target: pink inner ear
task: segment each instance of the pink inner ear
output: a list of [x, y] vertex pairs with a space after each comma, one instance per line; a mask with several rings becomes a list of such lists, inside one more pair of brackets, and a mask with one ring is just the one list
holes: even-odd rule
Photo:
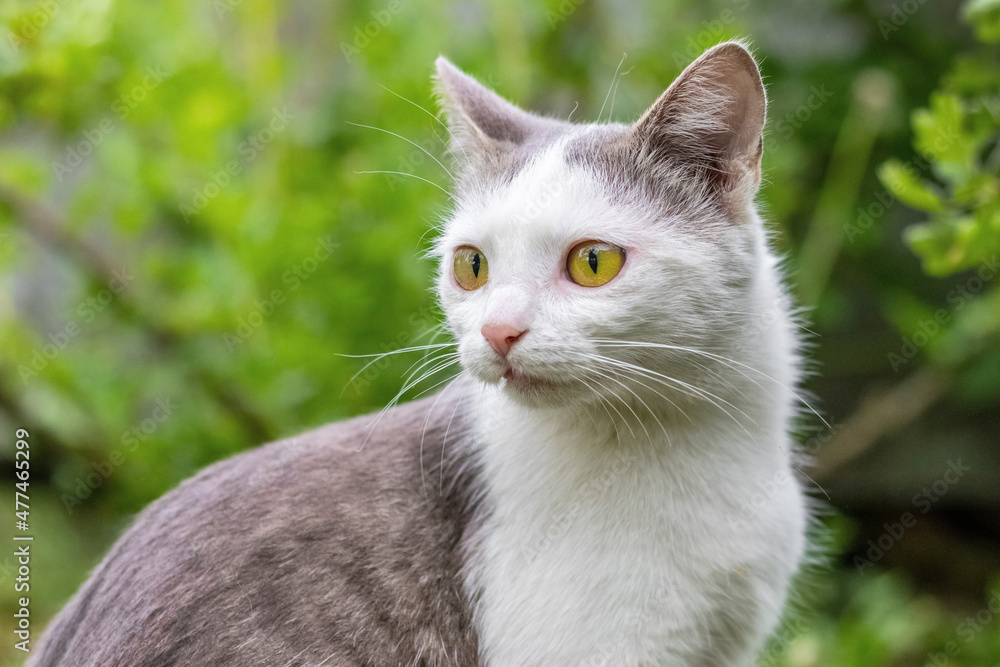
[[682, 154], [685, 159], [701, 162], [712, 183], [727, 191], [743, 187], [749, 174], [755, 185], [759, 180], [759, 164], [762, 147], [762, 135], [766, 112], [766, 98], [761, 78], [755, 62], [747, 50], [737, 43], [727, 43], [711, 49], [689, 66], [633, 127], [648, 144], [665, 148], [660, 152], [665, 160]]
[[449, 128], [462, 156], [474, 160], [479, 160], [495, 158], [495, 153], [564, 132], [571, 126], [567, 123], [529, 113], [509, 102], [465, 73], [441, 56], [436, 60], [437, 74], [437, 87], [442, 99], [442, 105], [447, 115]]
[[520, 109], [457, 68], [441, 55], [436, 61], [437, 77], [445, 103], [446, 110], [453, 125], [465, 124], [464, 130], [477, 132], [484, 137], [495, 141], [521, 144], [532, 131], [533, 118], [530, 114]]

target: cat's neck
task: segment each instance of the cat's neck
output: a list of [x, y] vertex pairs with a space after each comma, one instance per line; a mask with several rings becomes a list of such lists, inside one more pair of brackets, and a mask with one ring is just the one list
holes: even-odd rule
[[[787, 441], [729, 418], [710, 403], [686, 410], [688, 417], [663, 420], [593, 407], [588, 412], [566, 409], [537, 410], [514, 403], [497, 388], [485, 388], [478, 416], [472, 415], [485, 487], [483, 523], [468, 556], [466, 584], [477, 603], [476, 617], [488, 664], [553, 664], [547, 660], [570, 658], [583, 665], [603, 651], [612, 651], [625, 664], [645, 664], [651, 658], [641, 639], [670, 631], [666, 625], [684, 614], [669, 607], [677, 596], [656, 591], [673, 591], [713, 572], [726, 571], [743, 557], [725, 548], [735, 529], [725, 519], [739, 511], [738, 499], [756, 492], [753, 482], [787, 468]], [[775, 415], [744, 400], [739, 418], [777, 429]]]
[[[566, 514], [586, 510], [603, 517], [603, 507], [671, 507], [673, 500], [687, 505], [714, 504], [724, 495], [737, 504], [757, 491], [756, 482], [790, 466], [790, 444], [784, 431], [789, 414], [779, 406], [788, 398], [781, 386], [764, 385], [775, 404], [755, 399], [748, 390], [684, 405], [681, 411], [670, 405], [659, 411], [651, 399], [640, 405], [611, 404], [569, 408], [535, 409], [510, 400], [499, 387], [484, 387], [479, 408], [472, 417], [474, 437], [471, 441], [484, 474], [488, 508], [503, 525], [524, 524], [510, 535], [510, 546], [529, 555], [550, 539], [550, 527], [564, 522]], [[637, 528], [648, 522], [650, 531], [662, 523], [659, 513], [623, 511], [614, 521], [633, 521]]]

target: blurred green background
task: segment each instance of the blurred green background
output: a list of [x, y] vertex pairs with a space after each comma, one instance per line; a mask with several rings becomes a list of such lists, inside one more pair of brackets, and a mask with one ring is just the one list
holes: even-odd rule
[[[433, 268], [421, 255], [448, 205], [446, 172], [420, 149], [444, 160], [443, 136], [429, 80], [439, 52], [522, 106], [565, 118], [634, 120], [702, 49], [734, 36], [752, 39], [771, 97], [761, 203], [813, 331], [809, 388], [832, 428], [805, 419], [801, 431], [830, 557], [802, 582], [802, 606], [759, 662], [763, 665], [1000, 665], [1000, 291], [996, 288], [1000, 247], [1000, 1], [723, 0], [369, 1], [175, 0], [143, 4], [105, 0], [8, 0], [0, 6], [0, 481], [9, 513], [0, 534], [7, 545], [14, 530], [15, 429], [30, 432], [31, 611], [35, 638], [137, 511], [206, 464], [273, 438], [381, 407], [395, 395], [413, 358], [388, 358], [348, 382], [364, 361], [342, 356], [377, 353], [428, 340], [440, 319], [429, 290]], [[19, 664], [12, 629], [16, 601], [13, 547], [0, 549], [0, 664]]]

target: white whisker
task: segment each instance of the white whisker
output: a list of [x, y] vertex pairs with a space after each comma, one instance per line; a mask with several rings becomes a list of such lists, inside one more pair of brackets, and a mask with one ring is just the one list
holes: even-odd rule
[[[389, 409], [397, 404], [398, 400], [410, 389], [429, 377], [460, 362], [458, 353], [448, 353], [431, 358], [420, 365], [410, 376], [399, 391], [376, 416], [372, 423], [368, 425], [369, 433], [365, 440], [357, 451], [363, 449], [371, 435]], [[428, 365], [434, 366], [414, 380], [410, 379]]]
[[356, 174], [386, 174], [408, 176], [432, 185], [446, 194], [449, 198], [453, 198], [453, 195], [447, 190], [438, 184], [425, 178], [406, 172], [386, 170], [363, 170], [361, 171], [355, 171]]
[[[667, 440], [668, 444], [671, 444], [671, 439], [669, 434], [654, 410], [648, 405], [644, 399], [625, 383], [613, 377], [610, 378], [620, 385], [635, 397], [645, 408], [660, 428]], [[664, 396], [660, 392], [653, 390], [640, 381], [638, 384], [644, 388], [653, 392], [668, 402], [675, 408], [679, 410], [691, 421], [689, 416], [682, 410], [671, 400]], [[649, 435], [647, 431], [647, 439]]]
[[423, 465], [423, 453], [427, 427], [431, 416], [438, 403], [452, 385], [450, 385], [438, 394], [424, 418], [421, 431], [421, 435], [418, 453], [418, 462], [421, 472], [421, 490], [426, 498], [426, 488], [425, 471]]
[[437, 123], [446, 130], [455, 142], [461, 149], [466, 158], [466, 160], [471, 161], [471, 160], [449, 127], [444, 123], [434, 114], [425, 108], [413, 101], [401, 95], [381, 84], [376, 84], [378, 85], [388, 92], [402, 100], [405, 101], [419, 109], [429, 116]]
[[[631, 406], [626, 400], [622, 400], [622, 404], [628, 409], [635, 418], [638, 424], [642, 429], [648, 442], [652, 444], [652, 439], [643, 421]], [[619, 380], [609, 375], [607, 379], [611, 380], [624, 388], [638, 398], [632, 390]], [[647, 410], [649, 409], [647, 405]]]
[[649, 379], [659, 382], [668, 386], [672, 383], [694, 392], [694, 396], [703, 398], [713, 405], [717, 407], [733, 420], [747, 435], [751, 435], [744, 425], [731, 413], [722, 406], [719, 402], [726, 404], [744, 416], [756, 427], [760, 428], [759, 424], [742, 410], [728, 401], [704, 389], [669, 376], [623, 361], [595, 354], [595, 358], [623, 369], [641, 374]]
[[[628, 428], [630, 436], [634, 438], [635, 435], [628, 421], [609, 398], [606, 398], [607, 404], [619, 417], [624, 425]], [[614, 395], [608, 388], [599, 381], [594, 378], [590, 378], [591, 383], [592, 382], [609, 394]]]
[[734, 366], [747, 369], [764, 377], [790, 393], [793, 397], [804, 405], [815, 415], [820, 419], [825, 426], [830, 427], [829, 423], [803, 398], [799, 394], [768, 374], [744, 363], [726, 357], [702, 350], [680, 346], [656, 343], [597, 339], [592, 342], [609, 346], [626, 347], [638, 347], [657, 348], [685, 352], [714, 359], [728, 366], [745, 377], [766, 392], [765, 388]]
[[597, 118], [597, 122], [600, 122], [603, 112], [614, 87], [620, 70], [628, 54], [623, 53], [623, 57], [615, 71], [612, 81]]
[[[445, 451], [452, 424], [462, 403], [461, 398], [457, 402], [450, 418], [443, 437], [442, 442], [441, 456], [439, 464], [439, 494], [443, 494], [444, 464]], [[458, 375], [455, 384], [459, 382], [461, 378], [466, 377], [463, 372]]]
[[616, 441], [620, 444], [621, 440], [617, 425], [607, 406], [608, 402], [607, 399], [603, 396], [588, 383], [571, 373], [567, 374], [573, 379], [587, 388], [595, 395], [598, 400], [598, 404], [604, 409], [608, 416], [610, 422], [614, 429], [616, 437]]
[[430, 152], [422, 146], [411, 140], [397, 133], [378, 127], [346, 121], [348, 125], [379, 131], [396, 137], [414, 146], [422, 151], [443, 169], [455, 181], [454, 174]]
[[348, 380], [339, 396], [342, 396], [347, 387], [371, 366], [387, 356], [395, 355], [417, 351], [433, 350], [455, 345], [455, 343], [441, 343], [409, 347], [382, 353], [361, 355], [335, 354], [337, 356], [348, 358], [373, 358], [367, 363]]

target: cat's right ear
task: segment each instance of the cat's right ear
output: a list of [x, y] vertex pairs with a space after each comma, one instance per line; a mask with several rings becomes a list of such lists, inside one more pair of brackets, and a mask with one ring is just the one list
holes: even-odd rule
[[762, 136], [766, 110], [766, 94], [755, 59], [742, 43], [733, 41], [711, 48], [685, 69], [669, 88], [633, 126], [633, 132], [641, 147], [642, 157], [654, 164], [661, 161], [674, 164], [681, 162], [691, 167], [709, 181], [711, 191], [729, 205], [741, 205], [754, 195], [760, 183], [761, 175]]
[[520, 109], [460, 70], [444, 57], [440, 55], [436, 61], [437, 74], [436, 79], [437, 89], [452, 138], [452, 152], [460, 162], [465, 161], [476, 163], [489, 162], [536, 138], [551, 132], [557, 122], [539, 117]]

